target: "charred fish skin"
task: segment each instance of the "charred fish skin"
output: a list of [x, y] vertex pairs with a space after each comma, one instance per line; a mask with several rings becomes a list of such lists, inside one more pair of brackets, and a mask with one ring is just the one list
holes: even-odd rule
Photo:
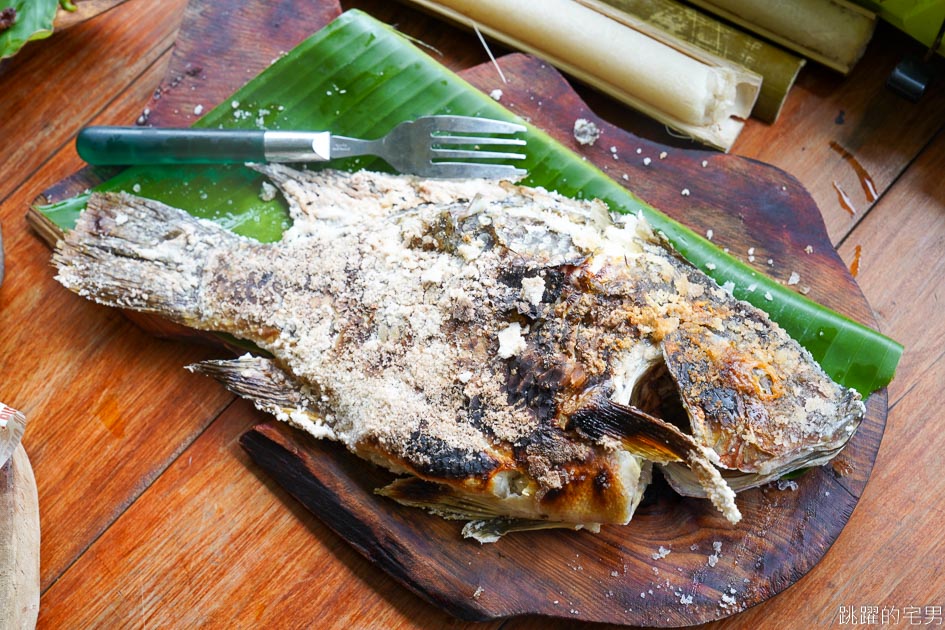
[[[818, 428], [776, 433], [763, 424], [760, 431], [792, 446], [772, 453], [752, 441], [752, 414], [741, 424], [714, 420], [712, 393], [742, 386], [724, 353], [687, 354], [686, 343], [700, 331], [724, 339], [740, 362], [816, 372], [820, 368], [761, 312], [733, 298], [698, 271], [678, 259], [639, 217], [612, 217], [601, 202], [577, 202], [545, 191], [486, 181], [431, 181], [372, 173], [309, 172], [273, 165], [258, 168], [283, 190], [294, 223], [278, 244], [258, 244], [159, 203], [128, 196], [94, 195], [77, 226], [58, 247], [54, 258], [62, 284], [102, 303], [160, 313], [195, 328], [228, 332], [249, 339], [274, 356], [270, 361], [251, 357], [200, 368], [261, 408], [319, 437], [338, 439], [363, 458], [419, 480], [384, 490], [391, 498], [455, 517], [493, 524], [471, 527], [484, 537], [530, 525], [594, 526], [629, 521], [648, 481], [650, 460], [689, 476], [679, 485], [709, 499], [732, 521], [739, 519], [731, 491], [715, 465], [755, 478], [834, 452], [863, 413], [852, 395], [818, 375], [805, 390], [789, 379], [772, 403], [770, 391], [739, 390], [746, 410], [760, 403], [776, 420], [788, 412]], [[674, 381], [685, 417], [677, 426], [652, 417], [655, 408], [647, 400], [672, 387], [646, 387], [646, 379], [658, 370]], [[751, 344], [753, 355], [739, 359], [738, 333], [751, 320], [757, 338], [777, 339], [777, 343]], [[415, 484], [436, 483], [437, 493]], [[742, 456], [727, 460], [729, 448]]]

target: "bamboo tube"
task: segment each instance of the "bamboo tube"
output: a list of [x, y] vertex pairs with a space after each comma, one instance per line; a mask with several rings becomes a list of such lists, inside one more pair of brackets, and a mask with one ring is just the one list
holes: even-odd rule
[[876, 17], [874, 13], [845, 0], [793, 0], [789, 2], [770, 2], [766, 0], [690, 0], [693, 4], [722, 17], [813, 60], [846, 74], [850, 71], [862, 55], [875, 29]]
[[743, 31], [723, 23], [691, 7], [672, 0], [576, 0], [583, 4], [622, 23], [629, 19], [641, 20], [673, 37], [685, 41], [702, 49], [741, 65], [763, 77], [762, 85], [751, 115], [765, 122], [772, 123], [776, 121], [788, 93], [805, 61], [781, 48], [753, 37]]
[[671, 39], [658, 30], [654, 37], [644, 22], [637, 28], [618, 22], [572, 0], [545, 0], [539, 3], [525, 0], [412, 0], [418, 5], [465, 26], [478, 28], [482, 33], [515, 48], [543, 58], [574, 77], [624, 102], [672, 128], [704, 143], [727, 151], [737, 137], [757, 98], [762, 79], [759, 75], [689, 44]]

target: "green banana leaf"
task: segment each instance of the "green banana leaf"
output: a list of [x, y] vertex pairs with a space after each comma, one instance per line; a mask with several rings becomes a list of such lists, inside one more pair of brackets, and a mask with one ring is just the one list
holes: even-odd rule
[[14, 55], [28, 42], [48, 37], [52, 34], [54, 21], [60, 3], [67, 10], [74, 11], [76, 7], [66, 0], [15, 0], [11, 2], [0, 2], [0, 9], [13, 8], [16, 12], [16, 18], [12, 26], [0, 33], [0, 60]]
[[[370, 138], [382, 135], [398, 122], [434, 113], [452, 113], [522, 121], [419, 50], [391, 28], [360, 11], [348, 11], [281, 59], [196, 123], [201, 127], [312, 129], [327, 128], [339, 134]], [[642, 212], [692, 264], [707, 270], [720, 283], [734, 282], [736, 295], [765, 310], [811, 353], [835, 380], [866, 395], [890, 382], [903, 349], [898, 343], [815, 303], [744, 265], [689, 229], [643, 203], [609, 177], [537, 128], [528, 126], [527, 184], [544, 186], [573, 197], [600, 198], [618, 212]], [[266, 242], [278, 240], [290, 221], [282, 202], [260, 200], [262, 177], [243, 166], [157, 167], [131, 167], [101, 186], [99, 190], [124, 190], [159, 200], [216, 221], [238, 233]], [[39, 209], [62, 229], [71, 229], [87, 198], [79, 197]], [[387, 169], [383, 162], [373, 158], [354, 158], [333, 167]]]

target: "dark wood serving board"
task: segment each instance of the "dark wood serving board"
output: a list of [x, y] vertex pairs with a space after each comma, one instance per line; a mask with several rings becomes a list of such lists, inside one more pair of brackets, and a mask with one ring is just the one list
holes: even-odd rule
[[[771, 486], [742, 493], [738, 501], [744, 520], [730, 527], [707, 502], [677, 497], [657, 478], [629, 526], [605, 526], [600, 533], [551, 531], [514, 534], [487, 546], [460, 538], [460, 525], [401, 506], [372, 493], [391, 478], [334, 444], [319, 442], [272, 420], [243, 435], [241, 442], [257, 464], [344, 539], [405, 586], [436, 605], [463, 619], [491, 619], [524, 614], [540, 614], [580, 620], [651, 626], [689, 625], [724, 617], [768, 599], [794, 583], [818, 562], [841, 532], [866, 485], [885, 426], [887, 399], [883, 390], [869, 398], [866, 417], [855, 437], [832, 465], [806, 473], [794, 489]], [[715, 242], [743, 259], [753, 247], [756, 267], [783, 281], [796, 271], [813, 298], [866, 324], [875, 324], [870, 308], [829, 241], [819, 210], [801, 184], [785, 172], [755, 161], [709, 151], [665, 147], [614, 127], [593, 114], [557, 71], [535, 58], [514, 54], [499, 59], [506, 84], [491, 65], [476, 66], [461, 75], [484, 92], [502, 89], [501, 103], [583, 155], [653, 205], [700, 232], [712, 231]], [[198, 89], [203, 103], [218, 104], [272, 60], [341, 12], [333, 2], [308, 3], [295, 0], [241, 5], [195, 0], [189, 4], [166, 83], [149, 106], [151, 123], [164, 126], [190, 124], [193, 116], [174, 99]], [[95, 183], [108, 172], [86, 170], [46, 191], [40, 201], [60, 200]], [[591, 147], [579, 147], [571, 135], [576, 118], [592, 119], [603, 131], [600, 140]], [[172, 329], [151, 328], [157, 334], [174, 334]]]

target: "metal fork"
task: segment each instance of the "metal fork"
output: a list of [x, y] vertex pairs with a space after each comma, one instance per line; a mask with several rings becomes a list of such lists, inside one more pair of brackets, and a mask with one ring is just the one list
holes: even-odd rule
[[266, 162], [322, 162], [334, 159], [366, 155], [379, 156], [400, 172], [438, 178], [513, 178], [526, 174], [525, 170], [497, 161], [518, 160], [525, 158], [525, 153], [505, 149], [526, 146], [526, 140], [509, 136], [526, 131], [524, 126], [509, 122], [465, 116], [435, 115], [401, 123], [383, 137], [372, 140], [345, 137], [326, 132], [219, 129], [184, 129], [125, 127], [88, 127], [81, 130], [75, 142], [79, 155], [91, 165], [187, 164]]

